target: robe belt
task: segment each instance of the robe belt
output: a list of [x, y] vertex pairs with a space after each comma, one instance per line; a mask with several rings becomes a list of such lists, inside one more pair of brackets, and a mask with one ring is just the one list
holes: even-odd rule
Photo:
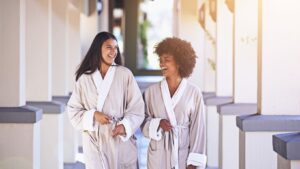
[[[96, 133], [97, 142], [99, 143], [97, 150], [98, 149], [100, 156], [102, 164], [102, 168], [105, 169], [109, 168], [108, 167], [107, 165], [108, 165], [104, 156], [102, 149], [103, 144], [102, 139], [98, 136], [100, 136], [100, 133], [99, 133], [101, 129], [100, 130], [101, 126], [99, 124], [97, 128], [96, 129], [96, 131], [97, 135]], [[124, 117], [118, 118], [119, 117], [110, 116], [109, 124], [105, 124], [107, 125], [111, 125], [116, 126], [118, 122], [122, 120], [123, 118]], [[109, 135], [112, 133], [107, 133], [107, 135]]]
[[165, 148], [167, 151], [170, 147], [168, 146], [174, 144], [174, 137], [178, 137], [179, 136], [179, 132], [180, 130], [178, 129], [188, 129], [188, 125], [178, 125], [174, 127], [171, 131], [172, 132], [166, 132], [165, 135], [165, 140], [164, 138], [165, 143], [164, 146], [165, 144]]
[[188, 129], [188, 124], [186, 125], [176, 125], [170, 132], [166, 132], [165, 135], [165, 140], [164, 138], [165, 143], [164, 143], [166, 151], [167, 149], [168, 151], [170, 147], [171, 153], [171, 164], [172, 168], [178, 165], [178, 155], [174, 154], [179, 152], [177, 151], [179, 150], [174, 150], [179, 148], [179, 133], [182, 131], [179, 129]]

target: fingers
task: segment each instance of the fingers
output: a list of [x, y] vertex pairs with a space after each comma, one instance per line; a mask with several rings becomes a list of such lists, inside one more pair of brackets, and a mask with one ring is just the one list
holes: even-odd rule
[[118, 128], [116, 126], [112, 131], [112, 135], [113, 137], [117, 136], [119, 132], [118, 133]]
[[116, 126], [112, 131], [112, 136], [114, 137], [118, 135], [122, 135], [125, 134], [125, 129], [123, 125], [124, 124], [120, 124]]
[[160, 122], [160, 127], [165, 131], [169, 131], [173, 128], [169, 121], [165, 119], [162, 119]]
[[97, 112], [99, 111], [95, 112], [95, 120], [101, 123], [102, 124], [108, 124], [110, 119], [110, 117], [101, 112]]
[[110, 122], [110, 118], [106, 115], [104, 115], [103, 118], [102, 124], [108, 124]]

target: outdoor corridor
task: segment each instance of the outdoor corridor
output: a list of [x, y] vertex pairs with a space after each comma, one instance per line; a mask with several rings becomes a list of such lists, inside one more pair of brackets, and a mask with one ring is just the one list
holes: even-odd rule
[[[205, 163], [209, 169], [300, 169], [300, 18], [300, 0], [294, 0], [0, 0], [0, 154], [0, 169], [84, 169], [82, 149], [82, 139], [79, 132], [71, 125], [66, 109], [66, 105], [74, 88], [76, 81], [75, 73], [85, 57], [94, 59], [90, 65], [107, 77], [101, 68], [114, 64], [118, 57], [119, 64], [129, 69], [135, 78], [142, 92], [150, 85], [162, 79], [162, 72], [167, 70], [155, 50], [159, 42], [169, 37], [175, 37], [186, 41], [194, 49], [192, 70], [187, 80], [202, 92], [203, 98], [197, 100], [206, 106], [201, 112], [205, 112], [205, 134], [206, 141], [205, 154], [189, 153], [199, 166]], [[147, 151], [149, 140], [144, 137], [141, 132], [137, 131], [138, 158], [140, 169], [146, 169]], [[81, 103], [77, 105], [84, 107], [78, 123], [83, 123], [83, 116], [89, 116], [87, 122], [93, 125], [95, 112], [103, 110], [97, 106], [86, 108]], [[92, 47], [93, 40], [101, 31], [114, 37]], [[91, 86], [94, 103], [107, 98], [99, 96], [97, 83], [90, 83], [87, 88]], [[116, 78], [115, 87], [124, 90], [119, 84], [122, 74], [117, 74], [120, 78]], [[181, 93], [200, 96], [200, 92], [181, 92]], [[102, 59], [106, 57], [112, 62], [103, 65]], [[181, 110], [189, 110], [184, 103], [178, 114], [182, 115]], [[177, 63], [186, 63], [192, 60], [184, 59]], [[175, 78], [178, 74], [171, 71], [170, 76]], [[180, 44], [174, 51], [183, 51]], [[114, 48], [108, 45], [106, 49], [103, 44], [112, 43]], [[184, 53], [177, 57], [181, 59], [188, 55]], [[177, 66], [175, 72], [185, 68]], [[120, 109], [106, 112], [118, 113]], [[95, 54], [88, 54], [90, 48]], [[107, 103], [107, 107], [117, 107]], [[102, 56], [103, 51], [110, 51]], [[86, 72], [90, 71], [91, 67], [87, 67]], [[190, 95], [185, 98], [194, 99]], [[194, 102], [190, 105], [200, 105]], [[190, 120], [190, 117], [181, 119]], [[188, 122], [183, 127], [187, 128]], [[201, 134], [194, 132], [196, 136]], [[102, 90], [109, 92], [113, 90]]]

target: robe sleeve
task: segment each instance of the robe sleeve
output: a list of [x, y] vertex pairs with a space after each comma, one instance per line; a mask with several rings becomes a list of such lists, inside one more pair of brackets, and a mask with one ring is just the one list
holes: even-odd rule
[[144, 96], [145, 106], [145, 118], [144, 122], [141, 127], [143, 132], [144, 136], [154, 140], [159, 141], [162, 137], [162, 130], [159, 126], [161, 118], [156, 118], [151, 115], [151, 113], [148, 106], [147, 107], [148, 103], [147, 102], [149, 101], [147, 95], [149, 93], [145, 92], [143, 96]]
[[205, 154], [206, 138], [206, 134], [205, 109], [202, 95], [200, 94], [199, 93], [199, 97], [195, 99], [196, 105], [195, 112], [192, 113], [190, 117], [191, 124], [190, 127], [190, 146], [189, 153], [187, 161], [187, 165], [192, 165], [197, 166], [197, 169], [205, 169], [206, 165], [207, 157]]
[[67, 109], [68, 115], [72, 125], [73, 125], [76, 129], [85, 131], [86, 130], [91, 131], [95, 131], [95, 127], [94, 112], [96, 111], [95, 109], [87, 110], [84, 108], [81, 95], [82, 90], [81, 87], [79, 80], [75, 83], [75, 87], [69, 100], [67, 105]]
[[124, 113], [124, 117], [119, 123], [119, 124], [123, 124], [125, 129], [126, 135], [124, 136], [120, 136], [122, 141], [127, 141], [135, 132], [140, 126], [143, 121], [145, 116], [144, 113], [144, 104], [140, 90], [132, 74], [131, 72], [127, 83], [126, 99], [126, 105]]

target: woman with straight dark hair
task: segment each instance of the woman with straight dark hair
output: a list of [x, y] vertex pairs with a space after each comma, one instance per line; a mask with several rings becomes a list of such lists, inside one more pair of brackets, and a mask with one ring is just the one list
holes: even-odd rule
[[101, 32], [96, 35], [86, 55], [76, 73], [76, 81], [75, 88], [68, 103], [67, 109], [71, 122], [74, 127], [82, 132], [83, 148], [85, 163], [87, 169], [134, 169], [138, 168], [137, 164], [137, 149], [134, 134], [144, 119], [144, 105], [141, 93], [133, 76], [130, 70], [120, 65], [121, 59], [116, 37], [110, 33], [106, 32]]

